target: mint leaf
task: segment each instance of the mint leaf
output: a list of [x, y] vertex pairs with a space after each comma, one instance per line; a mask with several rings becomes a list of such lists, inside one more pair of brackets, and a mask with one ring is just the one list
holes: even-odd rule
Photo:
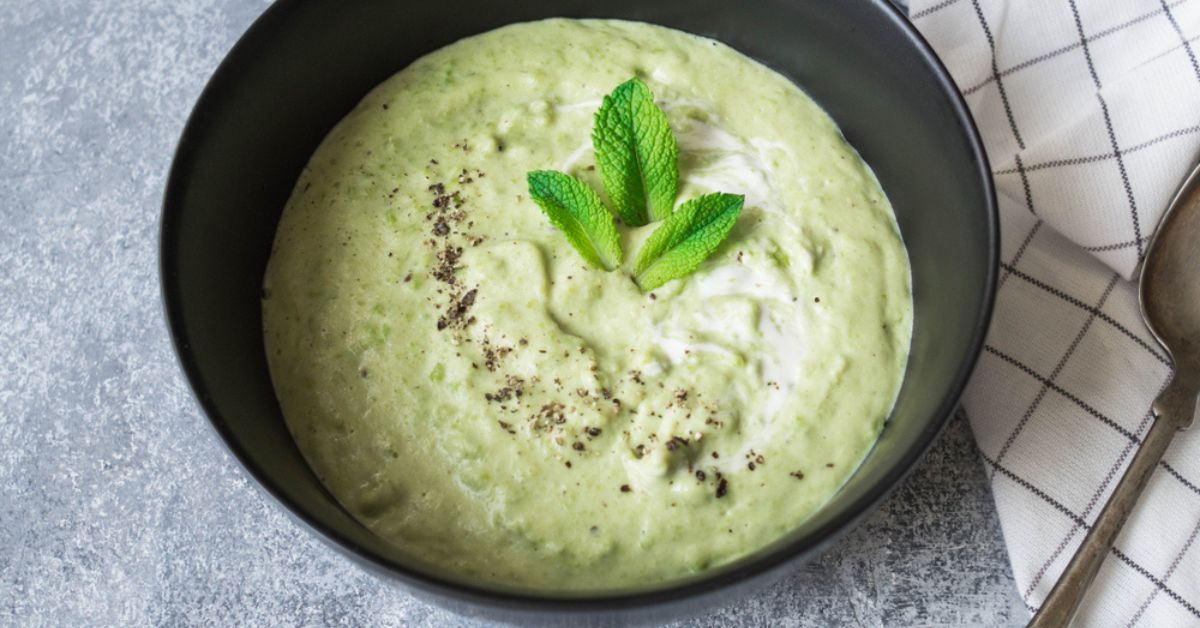
[[592, 138], [595, 156], [605, 190], [622, 221], [631, 226], [639, 226], [668, 217], [673, 209], [678, 183], [678, 147], [666, 117], [654, 102], [651, 92], [643, 82], [635, 78], [620, 85], [604, 99], [601, 107], [595, 116]]
[[529, 172], [527, 178], [530, 196], [539, 205], [554, 227], [561, 231], [570, 243], [586, 261], [594, 266], [612, 271], [622, 262], [622, 254], [619, 239], [611, 214], [606, 209], [597, 193], [584, 183], [562, 172], [542, 170]]
[[728, 235], [743, 207], [745, 196], [722, 193], [713, 193], [690, 200], [683, 204], [658, 227], [644, 243], [636, 261], [634, 270], [635, 280], [643, 291], [652, 290], [670, 281], [690, 274], [713, 252]]

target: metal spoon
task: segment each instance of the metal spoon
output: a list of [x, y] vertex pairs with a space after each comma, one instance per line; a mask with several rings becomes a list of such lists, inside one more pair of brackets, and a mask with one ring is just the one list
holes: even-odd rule
[[1142, 315], [1149, 328], [1174, 363], [1174, 375], [1166, 388], [1151, 405], [1155, 421], [1120, 481], [1066, 569], [1028, 626], [1032, 628], [1066, 627], [1070, 622], [1129, 515], [1177, 431], [1191, 427], [1200, 390], [1200, 171], [1199, 167], [1190, 174], [1165, 214], [1149, 247], [1140, 276], [1140, 299]]

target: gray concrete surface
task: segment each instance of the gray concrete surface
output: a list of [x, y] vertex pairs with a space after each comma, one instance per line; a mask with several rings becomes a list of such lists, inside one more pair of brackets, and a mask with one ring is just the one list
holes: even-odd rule
[[[162, 0], [27, 2], [0, 0], [0, 625], [365, 625], [466, 624], [361, 571], [298, 527], [253, 486], [212, 437], [177, 370], [160, 313], [156, 245], [160, 197], [170, 157], [188, 111], [217, 62], [266, 4], [258, 0]], [[880, 511], [817, 562], [767, 590], [694, 625], [897, 626], [1019, 625], [1027, 616], [1015, 593], [993, 506], [966, 425], [957, 419], [916, 473]]]

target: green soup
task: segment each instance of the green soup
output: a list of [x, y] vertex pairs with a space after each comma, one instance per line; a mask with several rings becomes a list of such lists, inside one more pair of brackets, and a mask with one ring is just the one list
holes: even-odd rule
[[[483, 581], [561, 590], [603, 589], [659, 582], [711, 569], [774, 541], [820, 509], [847, 479], [874, 443], [891, 408], [905, 368], [911, 329], [910, 269], [891, 208], [873, 175], [825, 113], [788, 80], [718, 42], [645, 23], [557, 20], [508, 26], [443, 48], [417, 61], [373, 90], [325, 139], [302, 174], [282, 216], [264, 285], [263, 317], [271, 375], [290, 430], [317, 475], [350, 512], [376, 533], [424, 561]], [[680, 144], [681, 201], [714, 190], [746, 195], [746, 205], [727, 241], [692, 275], [644, 295], [628, 277], [633, 253], [655, 226], [622, 231], [627, 268], [609, 273], [588, 267], [527, 196], [525, 174], [533, 169], [561, 168], [601, 188], [590, 145], [591, 120], [604, 94], [633, 75], [644, 78], [665, 111]]]

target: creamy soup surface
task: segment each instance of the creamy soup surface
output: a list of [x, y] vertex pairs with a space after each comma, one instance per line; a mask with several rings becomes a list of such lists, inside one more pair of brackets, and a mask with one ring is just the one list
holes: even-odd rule
[[[778, 539], [822, 507], [854, 471], [880, 434], [904, 374], [911, 332], [910, 268], [891, 207], [874, 176], [825, 113], [790, 81], [717, 41], [638, 22], [557, 20], [512, 25], [455, 43], [420, 59], [373, 90], [324, 140], [299, 178], [280, 222], [263, 292], [264, 334], [272, 378], [289, 428], [317, 476], [356, 518], [421, 561], [491, 583], [563, 590], [595, 590], [661, 582], [714, 568]], [[674, 130], [680, 149], [680, 202], [714, 190], [745, 195], [745, 206], [728, 240], [693, 274], [644, 294], [629, 277], [638, 246], [656, 227], [621, 228], [625, 267], [609, 273], [588, 266], [527, 196], [528, 170], [563, 169], [602, 190], [590, 143], [593, 116], [606, 93], [634, 75], [649, 85]]]

